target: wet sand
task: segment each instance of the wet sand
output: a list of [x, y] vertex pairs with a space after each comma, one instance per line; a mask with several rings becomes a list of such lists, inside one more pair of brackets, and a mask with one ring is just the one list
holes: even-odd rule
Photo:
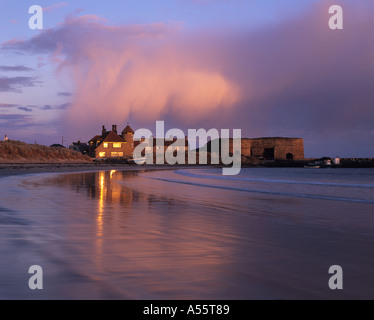
[[[302, 197], [235, 190], [218, 176], [211, 180], [201, 177], [199, 170], [191, 170], [190, 176], [182, 175], [174, 170], [161, 171], [137, 170], [100, 171], [95, 172], [38, 174], [1, 177], [0, 182], [0, 299], [370, 299], [374, 298], [373, 282], [374, 250], [372, 211], [374, 204], [339, 200], [328, 200], [311, 196]], [[328, 268], [336, 263], [344, 268], [344, 290], [334, 291], [328, 288]], [[35, 264], [42, 266], [44, 273], [44, 290], [32, 291], [28, 288], [28, 267]], [[259, 178], [269, 174], [275, 179], [277, 170], [260, 169], [249, 173], [257, 189], [265, 188], [266, 178], [258, 182]], [[278, 188], [300, 190], [302, 185], [290, 185], [289, 180], [286, 188], [280, 183]], [[288, 181], [295, 170], [286, 171]], [[365, 188], [360, 187], [358, 195], [365, 194]], [[356, 174], [356, 179], [364, 183], [363, 179]], [[350, 196], [352, 187], [345, 187]], [[305, 191], [310, 189], [310, 185], [304, 185]], [[205, 169], [203, 177], [211, 172]], [[349, 180], [354, 182], [354, 177], [349, 176]], [[306, 183], [302, 176], [299, 182]], [[271, 182], [270, 187], [278, 191]], [[328, 190], [335, 187], [327, 185]]]
[[118, 170], [125, 171], [148, 170], [171, 170], [195, 167], [200, 168], [202, 166], [193, 166], [189, 165], [181, 166], [159, 165], [147, 165], [125, 164], [94, 163], [86, 163], [81, 163], [0, 163], [0, 178], [5, 176], [29, 174], [44, 173], [84, 172], [93, 171], [105, 171]]

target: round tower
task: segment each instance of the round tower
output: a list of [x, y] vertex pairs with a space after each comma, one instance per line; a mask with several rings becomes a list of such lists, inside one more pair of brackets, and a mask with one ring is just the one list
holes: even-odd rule
[[128, 123], [127, 125], [123, 131], [122, 131], [121, 135], [125, 141], [126, 143], [126, 149], [128, 149], [127, 153], [128, 152], [131, 152], [132, 155], [134, 148], [134, 131], [130, 126]]

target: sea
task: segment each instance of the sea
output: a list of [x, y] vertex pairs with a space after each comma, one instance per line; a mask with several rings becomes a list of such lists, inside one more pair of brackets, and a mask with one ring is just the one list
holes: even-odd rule
[[[374, 299], [374, 170], [359, 168], [243, 168], [237, 176], [223, 176], [221, 168], [184, 168], [167, 170], [108, 171], [34, 174], [0, 177], [0, 299], [223, 299], [231, 300], [268, 299]], [[29, 285], [31, 276], [30, 266], [40, 266], [42, 273], [42, 289], [32, 290]], [[341, 273], [332, 272], [331, 266], [338, 266]]]

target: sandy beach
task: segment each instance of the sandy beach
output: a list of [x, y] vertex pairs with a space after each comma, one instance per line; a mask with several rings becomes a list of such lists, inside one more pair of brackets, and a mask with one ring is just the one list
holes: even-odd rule
[[90, 163], [86, 162], [74, 163], [65, 163], [0, 163], [0, 178], [6, 176], [27, 174], [46, 173], [55, 173], [62, 172], [60, 173], [77, 172], [100, 171], [122, 170], [120, 171], [150, 170], [171, 170], [195, 167], [196, 168], [205, 168], [200, 166], [188, 166], [152, 165], [119, 164], [101, 163]]
[[[365, 169], [318, 170], [299, 168], [260, 168], [244, 169], [238, 177], [223, 177], [219, 168], [193, 168], [158, 170], [135, 166], [68, 166], [35, 165], [28, 167], [12, 167], [4, 169], [0, 184], [0, 256], [6, 257], [0, 261], [0, 299], [363, 299], [373, 298], [373, 225], [372, 221], [374, 177], [372, 171]], [[344, 271], [345, 290], [335, 291], [328, 288], [328, 270], [331, 265], [341, 265]], [[44, 269], [44, 290], [31, 291], [27, 285], [29, 277], [27, 270], [32, 265], [39, 265]]]

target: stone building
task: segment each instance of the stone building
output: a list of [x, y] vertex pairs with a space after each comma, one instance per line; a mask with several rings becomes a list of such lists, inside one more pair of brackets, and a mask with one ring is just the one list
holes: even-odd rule
[[[88, 154], [92, 157], [97, 158], [133, 158], [134, 149], [138, 144], [147, 140], [149, 145], [142, 153], [143, 157], [146, 150], [151, 151], [152, 148], [154, 158], [158, 152], [164, 153], [168, 147], [176, 142], [175, 138], [171, 141], [164, 141], [163, 151], [158, 149], [156, 138], [144, 139], [134, 144], [134, 131], [128, 124], [120, 134], [117, 133], [117, 125], [113, 125], [111, 131], [107, 131], [103, 125], [102, 130], [102, 134], [94, 137], [88, 142], [89, 146]], [[244, 138], [241, 139], [241, 152], [242, 156], [261, 160], [304, 160], [304, 150], [303, 139], [299, 138], [268, 137], [254, 139]], [[189, 147], [188, 144], [188, 138], [186, 137], [179, 146], [175, 146], [174, 151], [183, 148], [187, 155]], [[209, 141], [205, 147], [198, 149], [198, 153], [205, 150], [211, 152], [212, 141]], [[233, 153], [233, 141], [231, 137], [229, 140], [229, 152]]]
[[304, 160], [304, 148], [303, 139], [299, 138], [266, 137], [268, 138], [242, 139], [242, 154], [245, 156], [250, 156], [259, 158], [263, 158], [265, 160]]
[[[264, 160], [304, 160], [304, 150], [303, 139], [299, 138], [268, 137], [263, 138], [255, 138], [251, 139], [247, 138], [241, 138], [241, 152], [242, 156], [256, 158]], [[229, 144], [229, 150], [231, 154], [233, 151], [233, 141], [230, 137]], [[211, 141], [208, 141], [207, 148], [208, 152], [211, 152]]]
[[117, 125], [113, 125], [111, 131], [106, 130], [105, 126], [102, 127], [102, 134], [94, 137], [88, 142], [89, 146], [89, 156], [96, 158], [128, 158], [132, 157], [133, 152], [134, 148], [134, 143], [133, 138], [134, 132], [132, 128], [128, 125], [126, 127], [119, 135], [117, 132]]
[[69, 149], [74, 151], [79, 152], [85, 155], [87, 155], [89, 151], [89, 147], [87, 143], [83, 143], [79, 140], [76, 142], [72, 142], [72, 143], [69, 147]]

